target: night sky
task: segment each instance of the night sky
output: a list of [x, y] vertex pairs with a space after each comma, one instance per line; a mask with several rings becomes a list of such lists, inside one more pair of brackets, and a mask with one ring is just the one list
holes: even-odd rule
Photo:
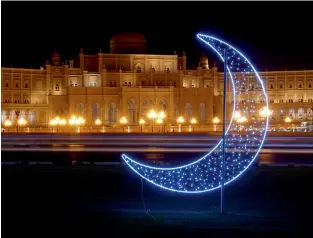
[[1, 56], [2, 67], [10, 67], [39, 68], [48, 59], [55, 48], [60, 52], [63, 60], [68, 60], [77, 56], [79, 48], [83, 47], [86, 54], [97, 54], [101, 46], [103, 52], [109, 52], [109, 41], [113, 34], [127, 31], [142, 32], [148, 43], [148, 53], [161, 54], [172, 54], [175, 49], [180, 56], [183, 49], [188, 57], [188, 66], [197, 65], [203, 50], [209, 58], [210, 66], [217, 60], [212, 52], [207, 51], [195, 38], [195, 34], [200, 31], [208, 33], [222, 38], [247, 54], [250, 59], [254, 62], [259, 70], [276, 70], [313, 69], [312, 3], [284, 2], [227, 2], [94, 2], [90, 3], [84, 2], [26, 2], [2, 2], [2, 37]]

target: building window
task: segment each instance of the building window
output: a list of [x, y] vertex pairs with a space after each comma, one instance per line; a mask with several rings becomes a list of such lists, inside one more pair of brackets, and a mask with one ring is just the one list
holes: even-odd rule
[[29, 100], [26, 98], [25, 100], [24, 98], [24, 102], [25, 104], [29, 104]]
[[143, 81], [141, 81], [141, 85], [144, 86], [145, 84], [145, 82]]
[[299, 88], [302, 88], [302, 84], [299, 84]]
[[15, 99], [14, 102], [15, 103], [20, 103], [20, 100], [19, 99]]
[[113, 84], [114, 87], [116, 87], [116, 81], [114, 81]]
[[176, 83], [175, 80], [173, 84], [174, 86], [175, 87], [176, 87]]
[[270, 88], [273, 89], [273, 85], [271, 83]]
[[128, 82], [128, 86], [132, 87], [131, 86], [131, 82]]
[[26, 82], [25, 84], [25, 88], [28, 88], [28, 84]]
[[59, 84], [56, 84], [55, 89], [55, 91], [60, 91]]
[[127, 86], [127, 82], [124, 82], [124, 85]]
[[110, 85], [111, 88], [112, 86], [112, 82], [111, 80], [109, 85]]
[[280, 86], [281, 90], [283, 87], [283, 85], [281, 83]]
[[6, 81], [5, 86], [7, 89], [9, 86], [9, 85]]
[[308, 87], [311, 88], [311, 84], [309, 84]]
[[19, 88], [19, 86], [17, 82], [15, 85], [15, 88]]
[[292, 88], [292, 86], [293, 85], [289, 84], [289, 88]]

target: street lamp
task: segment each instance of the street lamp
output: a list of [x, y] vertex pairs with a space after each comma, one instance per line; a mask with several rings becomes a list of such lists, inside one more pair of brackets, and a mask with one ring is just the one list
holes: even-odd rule
[[67, 124], [65, 123], [67, 123], [65, 119], [61, 119], [61, 118], [57, 116], [56, 118], [51, 120], [49, 123], [50, 125], [54, 127], [55, 126], [57, 130], [58, 133], [58, 126], [63, 126]]
[[152, 109], [148, 114], [148, 118], [152, 120], [152, 131], [153, 133], [154, 123], [155, 118], [159, 117], [158, 116], [156, 112], [154, 112], [156, 111]]
[[6, 127], [11, 127], [12, 126], [12, 122], [9, 120], [5, 120], [4, 125]]
[[100, 119], [96, 119], [95, 124], [95, 125], [100, 126], [102, 123]]
[[163, 119], [161, 118], [157, 118], [156, 122], [158, 125], [162, 125], [163, 123]]
[[217, 125], [220, 121], [221, 120], [217, 117], [214, 117], [212, 121], [213, 121], [214, 127], [214, 131], [217, 131]]
[[263, 107], [260, 111], [259, 113], [261, 117], [265, 117], [273, 115], [271, 114], [274, 112], [267, 107]]
[[242, 124], [248, 121], [246, 117], [244, 116], [240, 116], [242, 117], [237, 118], [236, 122], [239, 124], [239, 133], [241, 130], [241, 124]]
[[198, 121], [194, 118], [192, 118], [190, 122], [191, 122], [192, 126], [192, 132], [194, 132], [194, 126], [197, 122]]
[[140, 119], [139, 123], [141, 126], [141, 132], [143, 132], [143, 125], [145, 124], [145, 120], [144, 119]]
[[120, 122], [123, 126], [123, 133], [124, 131], [124, 125], [127, 124], [128, 121], [126, 117], [121, 117]]
[[22, 127], [26, 125], [27, 123], [27, 121], [22, 117], [17, 121], [18, 127], [22, 126]]
[[181, 124], [185, 123], [184, 122], [184, 119], [181, 115], [179, 118], [178, 116], [177, 122], [179, 126], [179, 132], [181, 132]]
[[69, 121], [69, 124], [73, 126], [77, 126], [78, 130], [79, 133], [80, 131], [80, 126], [84, 124], [85, 122], [85, 120], [81, 117], [72, 116]]
[[[292, 119], [290, 117], [286, 117], [284, 120], [286, 124], [287, 123], [288, 124], [292, 122]], [[293, 126], [292, 125], [292, 130], [294, 130]]]
[[5, 119], [4, 126], [5, 127], [7, 128], [12, 126], [12, 122], [8, 119], [6, 121]]

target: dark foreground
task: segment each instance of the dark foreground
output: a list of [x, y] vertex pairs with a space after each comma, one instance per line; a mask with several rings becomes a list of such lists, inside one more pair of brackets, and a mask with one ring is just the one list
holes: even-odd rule
[[263, 237], [267, 235], [278, 237], [309, 237], [312, 232], [313, 197], [312, 191], [313, 168], [261, 168], [253, 167], [237, 182], [226, 188], [226, 215], [219, 216], [220, 191], [197, 195], [186, 195], [167, 192], [151, 186], [144, 182], [142, 187], [141, 180], [123, 167], [68, 167], [42, 166], [2, 165], [2, 231], [3, 237], [43, 237], [52, 235], [56, 237], [74, 236], [95, 237], [114, 237], [140, 235], [147, 237], [173, 236], [172, 232], [179, 233], [179, 237], [188, 237], [192, 235], [201, 233], [207, 237]]

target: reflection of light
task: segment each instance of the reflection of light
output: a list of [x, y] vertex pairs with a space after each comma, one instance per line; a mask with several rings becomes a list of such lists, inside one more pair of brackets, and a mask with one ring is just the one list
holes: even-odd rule
[[273, 111], [271, 109], [270, 111], [268, 107], [265, 107], [261, 109], [259, 115], [260, 113], [260, 116], [264, 117], [272, 115]]
[[145, 125], [145, 120], [144, 119], [140, 119], [139, 124], [143, 125], [144, 123]]
[[8, 127], [12, 126], [12, 122], [9, 120], [5, 120], [4, 125], [4, 126]]
[[27, 124], [27, 122], [24, 118], [20, 118], [18, 121], [18, 124], [22, 126]]
[[126, 124], [128, 122], [126, 117], [121, 117], [120, 122], [122, 124]]
[[220, 121], [218, 117], [214, 117], [213, 119], [213, 123], [217, 124], [217, 123], [221, 122]]
[[159, 117], [156, 121], [157, 124], [162, 124], [163, 122], [164, 121], [160, 118]]
[[148, 118], [152, 118], [153, 119], [157, 117], [157, 113], [153, 110], [151, 110], [148, 114]]
[[243, 117], [239, 117], [236, 121], [238, 122], [236, 123], [242, 123], [247, 122], [247, 118], [245, 116], [241, 116]]
[[101, 120], [99, 119], [98, 118], [95, 122], [96, 125], [101, 125]]
[[184, 119], [181, 115], [177, 120], [177, 121], [179, 124], [184, 123]]
[[234, 114], [234, 119], [240, 118], [241, 117], [241, 113], [239, 111], [235, 111]]
[[286, 117], [285, 120], [286, 123], [290, 123], [292, 120], [290, 117]]
[[66, 120], [65, 119], [61, 119], [61, 118], [57, 116], [56, 118], [51, 120], [49, 123], [49, 124], [53, 126], [56, 125], [65, 125], [66, 124]]
[[162, 119], [165, 118], [165, 113], [163, 111], [159, 113], [158, 117]]
[[72, 116], [70, 120], [69, 119], [69, 124], [72, 125], [81, 125], [85, 123], [85, 120], [81, 117], [77, 118], [76, 116]]
[[194, 118], [191, 119], [191, 124], [196, 124], [197, 122], [198, 121]]

